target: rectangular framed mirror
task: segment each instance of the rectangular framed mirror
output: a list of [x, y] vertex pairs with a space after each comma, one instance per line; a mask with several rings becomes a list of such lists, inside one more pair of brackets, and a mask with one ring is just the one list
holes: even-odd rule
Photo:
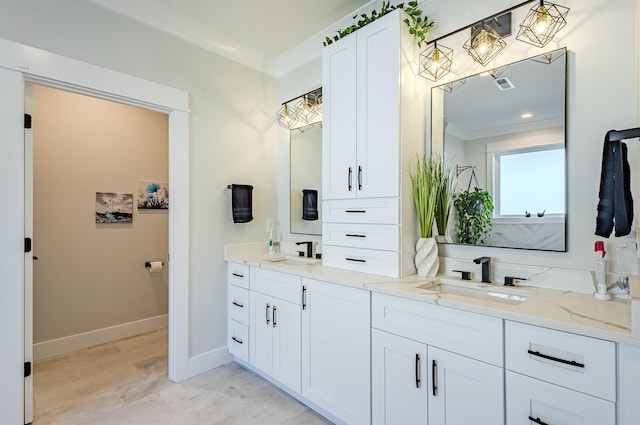
[[290, 233], [296, 234], [321, 235], [322, 231], [321, 202], [322, 196], [321, 190], [322, 176], [322, 125], [315, 125], [302, 131], [294, 130], [290, 132]]
[[550, 251], [566, 251], [566, 223], [567, 219], [566, 186], [566, 76], [567, 52], [564, 48], [432, 88], [432, 153], [443, 155], [444, 161], [451, 161], [457, 178], [456, 195], [474, 191], [477, 186], [491, 195], [494, 207], [488, 229], [483, 238], [471, 238], [463, 230], [456, 210], [453, 206], [446, 237], [439, 240], [454, 243]]

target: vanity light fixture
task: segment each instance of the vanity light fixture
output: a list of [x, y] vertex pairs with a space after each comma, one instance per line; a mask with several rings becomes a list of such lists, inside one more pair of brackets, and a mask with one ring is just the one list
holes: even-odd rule
[[516, 37], [519, 40], [538, 47], [543, 47], [551, 41], [558, 31], [560, 31], [567, 23], [565, 18], [570, 9], [566, 7], [542, 0], [540, 0], [539, 4], [530, 9], [526, 17], [520, 25], [520, 29]]
[[485, 20], [471, 27], [472, 33], [469, 39], [463, 45], [463, 49], [477, 62], [485, 66], [507, 47], [503, 37], [510, 35], [510, 29], [511, 13], [509, 12], [502, 15]]
[[445, 75], [450, 72], [452, 61], [453, 49], [443, 46], [438, 46], [437, 41], [435, 41], [430, 49], [426, 50], [420, 54], [420, 62], [419, 75], [432, 81], [437, 81]]
[[322, 88], [318, 88], [281, 104], [282, 106], [277, 113], [277, 118], [278, 124], [290, 130], [299, 129], [302, 133], [315, 125], [320, 125], [322, 120]]

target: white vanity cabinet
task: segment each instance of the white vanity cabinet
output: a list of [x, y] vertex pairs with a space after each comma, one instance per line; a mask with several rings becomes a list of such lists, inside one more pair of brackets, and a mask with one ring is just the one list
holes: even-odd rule
[[[328, 266], [395, 277], [416, 273], [412, 262], [403, 259], [413, 259], [417, 226], [407, 169], [410, 161], [423, 154], [425, 142], [425, 85], [413, 71], [412, 66], [417, 56], [415, 41], [402, 21], [406, 16], [402, 10], [396, 10], [323, 49], [323, 145], [322, 152], [323, 234], [331, 235], [323, 241], [324, 264]], [[405, 247], [402, 241], [406, 239], [410, 242]]]
[[568, 333], [514, 322], [506, 321], [505, 328], [506, 406], [508, 424], [565, 424], [569, 425], [578, 424], [616, 424], [616, 348], [613, 342]]
[[501, 319], [465, 312], [386, 295], [373, 293], [372, 298], [372, 397], [373, 424], [401, 424], [457, 425], [476, 423], [498, 425], [504, 423], [504, 413], [503, 336]]
[[295, 392], [300, 392], [301, 379], [301, 277], [273, 271], [255, 268], [251, 270], [249, 299], [250, 311], [249, 342], [250, 351], [249, 360], [250, 364], [286, 386]]
[[303, 278], [302, 331], [302, 397], [329, 413], [342, 422], [352, 425], [371, 423], [370, 382], [370, 291], [344, 286], [313, 279]]
[[249, 358], [249, 334], [248, 330], [249, 320], [249, 274], [250, 270], [249, 266], [242, 264], [229, 262], [227, 268], [228, 298], [228, 344], [229, 352], [236, 357], [244, 361], [248, 362]]

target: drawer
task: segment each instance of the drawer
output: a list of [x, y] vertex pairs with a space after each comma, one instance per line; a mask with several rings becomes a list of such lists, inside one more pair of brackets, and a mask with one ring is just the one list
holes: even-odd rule
[[323, 201], [323, 222], [340, 223], [382, 224], [399, 224], [399, 198], [376, 198], [370, 199], [335, 200]]
[[615, 403], [604, 400], [512, 372], [506, 371], [506, 424], [513, 425], [555, 424], [607, 425], [616, 423], [616, 412]]
[[249, 266], [242, 264], [230, 262], [227, 264], [228, 284], [233, 285], [239, 286], [245, 288], [249, 288]]
[[235, 321], [236, 320], [228, 320], [228, 347], [230, 354], [246, 362], [249, 362], [249, 339], [248, 326]]
[[399, 252], [384, 251], [356, 248], [351, 248], [323, 245], [323, 266], [332, 267], [360, 272], [393, 277], [400, 277]]
[[616, 357], [615, 344], [611, 342], [569, 333], [508, 321], [505, 326], [505, 364], [507, 369], [538, 379], [612, 401], [616, 401]]
[[400, 226], [395, 225], [355, 224], [327, 223], [323, 223], [322, 229], [323, 243], [327, 245], [334, 245], [359, 248], [371, 248], [389, 251], [399, 251], [400, 247], [399, 243], [400, 239]]
[[301, 277], [284, 273], [268, 270], [253, 268], [250, 278], [250, 289], [254, 291], [300, 305], [302, 296], [301, 281]]
[[501, 319], [406, 299], [377, 293], [372, 293], [372, 327], [421, 342], [433, 346], [501, 367], [503, 366], [503, 324]]
[[249, 290], [232, 285], [229, 285], [228, 290], [228, 312], [229, 318], [246, 325], [249, 325]]

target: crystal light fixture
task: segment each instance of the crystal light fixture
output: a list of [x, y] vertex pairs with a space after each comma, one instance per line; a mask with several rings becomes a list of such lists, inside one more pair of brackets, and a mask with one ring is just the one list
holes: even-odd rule
[[473, 33], [471, 37], [464, 43], [463, 48], [474, 60], [484, 66], [485, 66], [501, 52], [506, 47], [506, 43], [497, 32], [483, 23], [481, 27]]
[[445, 75], [450, 72], [452, 61], [453, 49], [438, 45], [436, 40], [431, 48], [426, 50], [420, 54], [420, 64], [419, 75], [433, 81], [437, 81]]
[[528, 14], [520, 25], [520, 29], [516, 37], [519, 40], [538, 47], [543, 47], [551, 41], [558, 31], [560, 31], [567, 23], [565, 18], [570, 9], [566, 7], [557, 5], [553, 3], [540, 0], [539, 4], [530, 9]]

